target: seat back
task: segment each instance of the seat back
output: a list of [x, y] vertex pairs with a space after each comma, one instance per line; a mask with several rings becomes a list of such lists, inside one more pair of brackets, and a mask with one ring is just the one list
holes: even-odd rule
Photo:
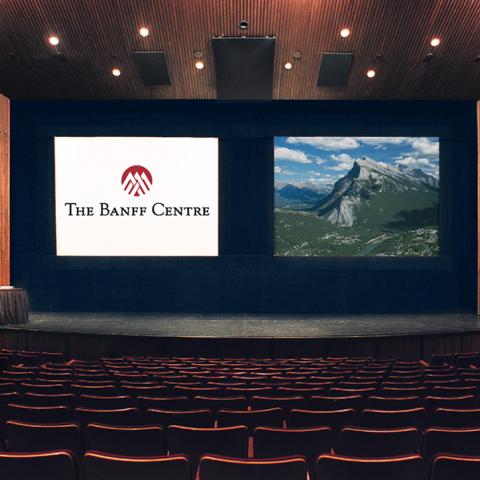
[[349, 409], [362, 410], [364, 403], [364, 398], [360, 395], [336, 396], [330, 396], [326, 395], [316, 396], [316, 395], [311, 397], [308, 403], [308, 408], [312, 410], [335, 410], [349, 408]]
[[130, 480], [134, 479], [149, 480], [169, 479], [182, 480], [191, 480], [191, 471], [189, 459], [182, 455], [176, 455], [153, 457], [128, 457], [115, 455], [111, 455], [98, 452], [87, 452], [85, 455], [85, 461], [86, 475], [88, 479], [115, 480]]
[[66, 451], [49, 451], [51, 452], [23, 453], [0, 452], [0, 471], [3, 479], [15, 479], [22, 480], [26, 479], [45, 480], [77, 480], [77, 474], [72, 454]]
[[450, 427], [480, 427], [480, 409], [477, 408], [473, 409], [460, 409], [438, 408], [433, 411], [431, 418], [431, 426]]
[[149, 423], [161, 425], [166, 428], [170, 425], [178, 425], [194, 427], [201, 427], [205, 428], [214, 426], [214, 418], [210, 410], [179, 410], [181, 411], [171, 410], [149, 409], [147, 411], [147, 419]]
[[287, 426], [290, 428], [301, 428], [323, 426], [328, 426], [337, 431], [346, 426], [355, 424], [356, 416], [355, 410], [351, 409], [327, 410], [328, 411], [294, 409], [290, 411], [287, 417]]
[[424, 430], [423, 453], [424, 458], [429, 459], [440, 453], [466, 455], [480, 455], [480, 428], [449, 428], [431, 427]]
[[85, 440], [87, 449], [116, 455], [135, 456], [160, 456], [166, 454], [166, 444], [162, 427], [150, 425], [150, 426], [121, 427], [98, 424], [89, 424], [85, 431]]
[[137, 425], [142, 423], [142, 419], [137, 408], [106, 409], [98, 409], [83, 407], [77, 407], [74, 412], [76, 420], [83, 426], [85, 426], [89, 423], [102, 423], [112, 425]]
[[259, 427], [254, 430], [254, 456], [257, 458], [269, 458], [296, 455], [303, 455], [307, 460], [311, 477], [314, 472], [314, 465], [317, 456], [322, 453], [329, 453], [333, 445], [333, 436], [332, 429], [328, 427], [298, 428], [281, 428]]
[[220, 409], [237, 409], [235, 410], [247, 409], [248, 403], [246, 397], [240, 396], [231, 397], [227, 396], [221, 397], [197, 396], [193, 400], [193, 404], [194, 408], [203, 409], [207, 409], [211, 410], [215, 412]]
[[205, 454], [214, 454], [238, 457], [248, 457], [248, 430], [245, 426], [210, 428], [195, 428], [175, 425], [171, 425], [167, 431], [167, 441], [168, 449], [171, 454], [184, 454], [188, 455], [192, 463], [192, 467], [195, 472], [201, 456]]
[[16, 404], [8, 404], [4, 412], [4, 416], [5, 420], [16, 420], [31, 423], [63, 423], [71, 421], [71, 411], [65, 406], [31, 406]]
[[475, 479], [480, 477], [480, 456], [440, 455], [439, 455], [433, 460], [432, 469], [431, 480], [441, 480], [464, 479]]
[[283, 427], [284, 414], [282, 408], [275, 408], [256, 410], [219, 410], [217, 414], [218, 427], [226, 427], [239, 425], [243, 425], [247, 426], [250, 435], [253, 435], [255, 428], [260, 426], [277, 427]]
[[374, 428], [387, 428], [408, 427], [412, 426], [422, 430], [425, 423], [425, 408], [415, 408], [413, 409], [390, 410], [370, 409], [366, 409], [361, 412], [360, 419], [360, 423], [362, 426]]
[[305, 406], [305, 401], [304, 397], [300, 396], [253, 396], [250, 401], [252, 409], [261, 409], [274, 408], [278, 407], [283, 409], [285, 413], [294, 408], [301, 408]]
[[317, 460], [316, 469], [316, 480], [337, 480], [342, 479], [371, 480], [375, 479], [402, 480], [410, 479], [415, 480], [424, 478], [424, 468], [422, 458], [417, 454], [405, 456], [382, 458], [370, 458], [366, 459], [336, 455], [320, 455]]
[[335, 452], [340, 455], [362, 457], [373, 457], [407, 455], [418, 452], [420, 445], [420, 435], [418, 429], [413, 427], [390, 429], [377, 429], [354, 427], [346, 427], [341, 430], [338, 444], [335, 449]]
[[19, 452], [38, 452], [52, 450], [67, 450], [72, 452], [79, 458], [83, 455], [84, 447], [79, 424], [73, 423], [51, 424], [38, 424], [13, 421], [8, 421], [5, 426], [9, 444], [9, 450]]
[[252, 480], [307, 480], [307, 464], [304, 458], [299, 456], [270, 459], [251, 459], [231, 458], [214, 455], [204, 455], [200, 461], [199, 470], [199, 476], [198, 480], [241, 480], [245, 479]]

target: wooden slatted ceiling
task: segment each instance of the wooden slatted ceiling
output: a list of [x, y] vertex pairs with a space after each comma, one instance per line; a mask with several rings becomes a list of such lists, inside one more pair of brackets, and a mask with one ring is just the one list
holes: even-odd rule
[[[15, 99], [100, 99], [104, 98], [141, 99], [215, 99], [214, 69], [210, 40], [213, 35], [236, 36], [242, 34], [237, 23], [244, 18], [250, 22], [247, 34], [253, 36], [276, 35], [277, 43], [274, 83], [274, 99], [478, 99], [480, 92], [480, 62], [474, 61], [480, 53], [480, 1], [476, 0], [84, 0], [2, 0], [0, 5], [0, 90]], [[172, 83], [169, 87], [144, 87], [139, 80], [132, 58], [133, 50], [166, 50]], [[316, 86], [321, 53], [326, 51], [354, 52], [355, 58], [349, 85], [345, 88], [320, 88]], [[205, 53], [206, 69], [195, 70], [193, 53], [196, 49]], [[51, 47], [46, 40], [53, 33], [62, 38], [59, 47]], [[152, 35], [144, 39], [137, 34], [139, 26], [148, 26]], [[375, 65], [379, 74], [372, 80], [366, 78], [365, 71]], [[352, 35], [345, 40], [338, 35], [344, 25], [352, 29]], [[436, 34], [443, 42], [434, 50], [428, 42]], [[119, 65], [123, 74], [117, 79], [111, 75], [111, 67]], [[429, 51], [434, 51], [435, 58], [428, 64], [422, 61]], [[293, 61], [295, 67], [288, 72], [282, 67], [286, 61]], [[295, 49], [302, 53], [301, 60], [291, 60]], [[67, 61], [60, 61], [55, 52], [63, 53]], [[383, 64], [376, 60], [378, 54], [384, 58]]]
[[9, 187], [10, 171], [10, 107], [9, 100], [0, 94], [0, 285], [9, 285], [10, 279], [10, 191]]

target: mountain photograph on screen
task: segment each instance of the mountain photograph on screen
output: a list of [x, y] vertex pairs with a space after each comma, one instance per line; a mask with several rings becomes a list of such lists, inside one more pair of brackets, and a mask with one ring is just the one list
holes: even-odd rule
[[274, 153], [275, 255], [281, 256], [439, 256], [439, 137], [276, 137]]

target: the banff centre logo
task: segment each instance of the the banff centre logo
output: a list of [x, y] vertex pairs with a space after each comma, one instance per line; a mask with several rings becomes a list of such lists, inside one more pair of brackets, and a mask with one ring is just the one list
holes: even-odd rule
[[137, 165], [133, 165], [125, 170], [121, 178], [121, 183], [125, 191], [130, 195], [138, 197], [147, 193], [150, 189], [153, 183], [153, 179], [151, 174], [149, 170], [143, 166]]

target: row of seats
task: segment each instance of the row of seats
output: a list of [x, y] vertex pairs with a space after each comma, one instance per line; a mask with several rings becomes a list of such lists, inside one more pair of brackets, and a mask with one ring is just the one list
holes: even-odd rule
[[324, 410], [292, 409], [286, 412], [278, 407], [259, 409], [232, 410], [222, 409], [215, 411], [207, 409], [181, 410], [150, 408], [143, 412], [136, 408], [123, 408], [101, 409], [82, 407], [71, 409], [66, 405], [44, 406], [36, 406], [17, 404], [9, 404], [1, 409], [2, 421], [15, 420], [30, 422], [51, 423], [74, 421], [82, 425], [99, 422], [120, 425], [138, 425], [153, 424], [167, 426], [174, 424], [197, 427], [245, 425], [252, 429], [258, 426], [276, 426], [301, 427], [330, 426], [335, 429], [347, 426], [359, 426], [377, 428], [388, 428], [413, 426], [420, 429], [426, 426], [445, 426], [480, 427], [480, 409], [462, 409], [438, 408], [428, 415], [425, 408], [399, 409], [395, 410], [365, 409], [358, 412], [351, 408]]
[[291, 455], [303, 455], [312, 463], [318, 454], [329, 453], [360, 457], [385, 457], [421, 453], [424, 458], [429, 460], [441, 453], [472, 455], [480, 455], [480, 428], [429, 428], [422, 432], [413, 427], [390, 429], [371, 429], [355, 427], [342, 428], [337, 440], [331, 427], [295, 428], [256, 427], [253, 433], [252, 442], [248, 443], [250, 432], [246, 426], [207, 428], [196, 428], [174, 425], [165, 430], [158, 425], [125, 427], [91, 423], [82, 429], [79, 424], [72, 423], [58, 424], [33, 424], [22, 422], [10, 421], [5, 424], [5, 444], [7, 451], [32, 452], [47, 450], [69, 450], [79, 457], [87, 450], [94, 450], [112, 454], [135, 456], [154, 456], [168, 453], [189, 455], [195, 465], [202, 454], [211, 453], [248, 458], [246, 457], [266, 458]]
[[[315, 475], [309, 478], [307, 463], [303, 457], [295, 456], [271, 459], [249, 459], [226, 457], [215, 455], [204, 455], [200, 460], [198, 470], [193, 469], [187, 457], [181, 455], [141, 458], [132, 458], [103, 454], [99, 452], [87, 452], [84, 457], [85, 473], [85, 480], [129, 480], [136, 478], [143, 480], [171, 479], [176, 480], [231, 480], [306, 480], [315, 478], [317, 480], [341, 480], [345, 479], [366, 480], [378, 479], [401, 480], [449, 480], [453, 478], [472, 479], [480, 476], [480, 461], [478, 457], [464, 457], [448, 455], [439, 456], [434, 460], [430, 476], [420, 455], [411, 455], [398, 457], [363, 459], [333, 455], [320, 455], [315, 462]], [[34, 454], [16, 453], [0, 453], [0, 469], [6, 478], [46, 480], [77, 480], [83, 476], [78, 473], [73, 456], [67, 450]]]

